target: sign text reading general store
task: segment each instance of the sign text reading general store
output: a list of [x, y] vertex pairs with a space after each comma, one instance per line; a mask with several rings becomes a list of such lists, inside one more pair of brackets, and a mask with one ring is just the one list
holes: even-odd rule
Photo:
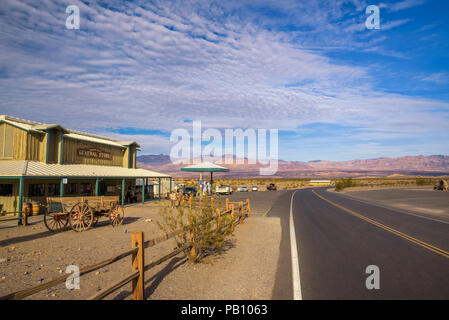
[[112, 158], [111, 153], [107, 152], [98, 149], [94, 149], [90, 148], [92, 149], [77, 149], [77, 152], [78, 156], [83, 157], [87, 157], [91, 158], [108, 160], [112, 160]]

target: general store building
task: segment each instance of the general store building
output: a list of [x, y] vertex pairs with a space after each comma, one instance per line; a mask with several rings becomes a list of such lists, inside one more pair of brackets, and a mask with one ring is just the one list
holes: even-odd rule
[[122, 206], [127, 202], [127, 190], [133, 189], [140, 201], [163, 197], [166, 193], [171, 192], [172, 178], [168, 175], [148, 170], [136, 168], [137, 151], [141, 150], [137, 141], [122, 141], [68, 129], [58, 124], [45, 124], [16, 118], [0, 114], [0, 213], [17, 212], [21, 211], [24, 202], [39, 202], [45, 206], [47, 197], [61, 196], [116, 195], [120, 196]]

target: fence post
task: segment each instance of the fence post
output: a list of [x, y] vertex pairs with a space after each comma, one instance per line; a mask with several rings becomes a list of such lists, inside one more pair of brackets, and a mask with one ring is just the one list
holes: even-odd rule
[[243, 222], [243, 206], [241, 202], [239, 204], [239, 224], [242, 224]]
[[190, 233], [190, 241], [192, 245], [190, 252], [190, 254], [191, 258], [195, 258], [196, 256], [196, 246], [194, 242], [194, 234], [192, 230]]
[[132, 300], [144, 300], [144, 246], [143, 248], [144, 239], [143, 232], [132, 232], [132, 248], [139, 248], [138, 252], [132, 255], [132, 271], [139, 270], [139, 278], [132, 280]]
[[211, 205], [212, 213], [214, 210], [214, 199], [215, 198], [211, 197]]
[[248, 217], [252, 216], [251, 215], [250, 204], [250, 200], [248, 199], [246, 199], [247, 205], [247, 209]]
[[192, 209], [192, 195], [190, 195], [189, 198], [189, 209]]
[[28, 222], [28, 219], [27, 221], [29, 214], [30, 216], [29, 207], [28, 205], [24, 211], [23, 224], [23, 226], [27, 226]]
[[226, 211], [230, 210], [229, 209], [229, 198], [226, 198]]
[[232, 233], [234, 230], [234, 206], [235, 205], [231, 204], [231, 229]]
[[220, 209], [218, 208], [216, 209], [217, 219], [217, 232], [219, 229], [220, 222], [221, 216]]

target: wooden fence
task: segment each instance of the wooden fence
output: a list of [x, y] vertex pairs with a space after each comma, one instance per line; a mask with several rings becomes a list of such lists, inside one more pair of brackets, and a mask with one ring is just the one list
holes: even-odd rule
[[[27, 226], [28, 224], [28, 217], [31, 216], [30, 210], [25, 210], [22, 212], [9, 212], [2, 214], [0, 214], [0, 223], [3, 222], [12, 221], [17, 220], [17, 221], [21, 220], [22, 222], [21, 226]], [[8, 217], [6, 218], [2, 218], [6, 216]], [[11, 215], [15, 214], [14, 215], [14, 216]]]
[[[149, 248], [182, 234], [187, 231], [182, 228], [144, 242], [144, 232], [132, 232], [131, 239], [131, 249], [104, 260], [94, 265], [84, 267], [80, 269], [79, 276], [87, 274], [111, 264], [131, 255], [131, 272], [130, 274], [89, 298], [89, 300], [97, 300], [102, 299], [132, 281], [132, 300], [142, 300], [145, 298], [144, 293], [144, 272], [153, 268], [177, 255], [190, 249], [190, 254], [196, 254], [195, 250], [195, 246], [193, 242], [187, 243], [155, 261], [145, 265], [145, 258], [144, 249]], [[227, 198], [225, 207], [220, 207], [214, 208], [214, 199], [211, 198], [210, 206], [216, 213], [216, 217], [218, 224], [221, 217], [228, 214], [231, 214], [231, 228], [234, 230], [235, 225], [244, 223], [245, 215], [250, 218], [250, 203], [248, 198], [245, 202], [230, 202]], [[0, 298], [0, 300], [13, 300], [22, 299], [44, 290], [65, 282], [67, 279], [67, 275], [63, 275], [31, 288], [26, 289], [8, 294]], [[200, 204], [193, 200], [191, 196], [185, 199], [191, 208], [201, 205], [206, 205], [204, 202]], [[190, 235], [191, 242], [194, 237]], [[238, 215], [236, 215], [236, 210], [238, 210]]]

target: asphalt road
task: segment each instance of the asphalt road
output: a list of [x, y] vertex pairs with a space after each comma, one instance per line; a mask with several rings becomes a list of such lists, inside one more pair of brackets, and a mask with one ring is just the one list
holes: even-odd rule
[[[449, 223], [436, 221], [355, 200], [342, 195], [328, 192], [321, 188], [285, 192], [278, 197], [268, 215], [281, 217], [282, 235], [275, 287], [272, 295], [274, 299], [293, 299], [292, 257], [289, 218], [291, 205], [296, 237], [301, 295], [302, 299], [449, 299]], [[373, 272], [366, 273], [366, 268], [371, 265], [378, 266], [380, 289], [367, 289], [366, 282]]]

